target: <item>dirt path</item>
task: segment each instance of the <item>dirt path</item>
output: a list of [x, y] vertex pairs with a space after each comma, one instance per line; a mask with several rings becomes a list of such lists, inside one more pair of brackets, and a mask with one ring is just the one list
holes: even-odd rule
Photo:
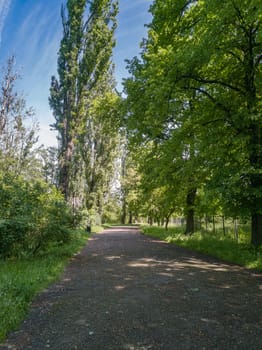
[[213, 259], [140, 235], [136, 229], [118, 227], [94, 236], [82, 252], [76, 256], [66, 270], [61, 281], [42, 293], [33, 303], [31, 312], [19, 331], [10, 335], [8, 341], [0, 349], [67, 350], [112, 350], [155, 350], [220, 349], [262, 350], [262, 275], [239, 267], [225, 264]]

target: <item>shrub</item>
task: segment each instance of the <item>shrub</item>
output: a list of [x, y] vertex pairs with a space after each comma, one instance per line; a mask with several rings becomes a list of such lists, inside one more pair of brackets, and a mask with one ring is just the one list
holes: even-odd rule
[[0, 181], [0, 256], [5, 257], [14, 256], [18, 256], [25, 253], [30, 254], [34, 254], [41, 249], [45, 249], [50, 242], [59, 242], [63, 243], [68, 242], [70, 235], [70, 229], [73, 223], [73, 216], [62, 195], [57, 189], [41, 181], [30, 182], [20, 178], [3, 177]]

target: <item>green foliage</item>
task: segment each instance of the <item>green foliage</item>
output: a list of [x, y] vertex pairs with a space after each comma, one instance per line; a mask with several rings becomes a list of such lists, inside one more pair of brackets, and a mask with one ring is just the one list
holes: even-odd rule
[[240, 241], [238, 243], [233, 237], [233, 233], [228, 233], [226, 237], [221, 234], [210, 234], [198, 232], [191, 236], [183, 234], [183, 227], [176, 227], [170, 228], [167, 232], [164, 228], [143, 226], [142, 229], [143, 233], [152, 237], [164, 240], [170, 243], [181, 246], [188, 249], [193, 250], [216, 257], [228, 262], [239, 264], [248, 268], [254, 268], [262, 271], [262, 249], [256, 249], [248, 243], [249, 235], [245, 232], [242, 233]]
[[[262, 55], [261, 14], [255, 1], [223, 1], [223, 7], [220, 0], [208, 1], [169, 1], [155, 0], [151, 8], [153, 18], [148, 30], [148, 38], [143, 41], [141, 59], [135, 58], [129, 62], [129, 71], [131, 75], [125, 82], [127, 116], [126, 121], [131, 141], [135, 146], [143, 149], [140, 165], [144, 185], [153, 201], [155, 192], [167, 185], [176, 197], [176, 204], [187, 213], [194, 211], [201, 202], [197, 199], [199, 191], [204, 202], [208, 198], [212, 207], [230, 216], [249, 215], [252, 219], [252, 243], [258, 246], [262, 243], [262, 218], [261, 214], [262, 200], [261, 191], [262, 137], [261, 120], [258, 116], [261, 111], [262, 86], [261, 81], [262, 72], [261, 65]], [[194, 200], [188, 201], [189, 193], [196, 193]], [[202, 209], [206, 208], [211, 207], [203, 203]]]
[[32, 259], [25, 259], [0, 261], [0, 341], [4, 340], [7, 333], [15, 329], [23, 319], [34, 296], [43, 289], [47, 287], [50, 283], [57, 279], [63, 270], [65, 265], [73, 254], [78, 252], [81, 247], [85, 244], [88, 237], [85, 232], [77, 231], [71, 231], [70, 235], [72, 238], [68, 244], [64, 245], [52, 244], [49, 248], [47, 252]]
[[120, 191], [119, 195], [122, 207], [121, 210], [121, 223], [125, 224], [127, 220], [127, 215], [129, 215], [129, 222], [131, 225], [133, 216], [138, 216], [142, 205], [142, 200], [139, 186], [140, 184], [140, 176], [138, 172], [137, 165], [134, 154], [127, 149], [128, 146], [126, 137], [123, 137], [122, 141], [121, 154], [121, 164]]
[[65, 202], [61, 193], [55, 188], [48, 185], [42, 181], [27, 181], [21, 177], [17, 178], [6, 175], [0, 179], [0, 257], [16, 256], [20, 256], [24, 254], [35, 254], [38, 250], [47, 248], [49, 242], [59, 242], [64, 243], [68, 241], [69, 237], [69, 230], [72, 226], [73, 222], [73, 216]]
[[55, 118], [54, 128], [58, 131], [60, 141], [59, 150], [59, 186], [67, 201], [76, 208], [83, 207], [90, 209], [98, 208], [102, 211], [102, 203], [103, 193], [108, 191], [113, 160], [112, 159], [116, 141], [116, 130], [118, 125], [117, 110], [119, 96], [114, 91], [114, 82], [112, 78], [112, 64], [111, 60], [112, 50], [115, 44], [114, 33], [116, 26], [116, 15], [118, 10], [117, 1], [109, 0], [80, 1], [74, 0], [67, 0], [67, 6], [62, 8], [63, 35], [60, 47], [58, 61], [58, 79], [52, 77], [49, 102]]
[[26, 102], [15, 89], [16, 80], [20, 77], [15, 71], [15, 58], [12, 57], [7, 60], [6, 66], [0, 71], [0, 153], [0, 173], [7, 173], [11, 172], [17, 176], [22, 175], [28, 178], [36, 178], [39, 174], [38, 166], [40, 165], [36, 155], [38, 150], [36, 146], [37, 139], [38, 125], [34, 119], [34, 113], [33, 109], [26, 106]]
[[89, 109], [86, 113], [86, 119], [87, 127], [81, 136], [79, 145], [78, 145], [83, 163], [84, 179], [84, 193], [86, 200], [85, 204], [89, 211], [92, 209], [102, 213], [104, 205], [106, 205], [109, 199], [115, 177], [115, 161], [118, 155], [117, 153], [119, 144], [119, 115], [118, 108], [120, 104], [120, 99], [118, 95], [112, 91], [112, 87], [107, 80], [100, 82], [98, 91], [96, 88], [93, 92], [94, 94], [89, 104]]
[[117, 198], [112, 197], [104, 206], [103, 209], [102, 219], [102, 223], [118, 223], [120, 222], [121, 212], [120, 204]]

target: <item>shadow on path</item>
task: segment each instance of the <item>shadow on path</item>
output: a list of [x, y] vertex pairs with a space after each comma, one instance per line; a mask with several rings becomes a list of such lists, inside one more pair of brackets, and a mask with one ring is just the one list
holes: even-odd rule
[[143, 236], [133, 227], [116, 227], [93, 236], [81, 253], [74, 257], [64, 273], [61, 280], [46, 290], [34, 300], [30, 314], [22, 325], [20, 330], [10, 335], [6, 343], [0, 349], [25, 350], [29, 349], [38, 350], [46, 349], [59, 350], [87, 349], [94, 350], [145, 350], [230, 349], [257, 350], [262, 349], [262, 275], [234, 265], [222, 263], [217, 260], [156, 240]]

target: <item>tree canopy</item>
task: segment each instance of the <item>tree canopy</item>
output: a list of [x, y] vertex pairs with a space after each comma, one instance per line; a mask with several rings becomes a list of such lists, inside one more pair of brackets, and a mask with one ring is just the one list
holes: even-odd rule
[[[194, 210], [196, 197], [201, 189], [212, 191], [213, 195], [220, 194], [224, 210], [234, 215], [250, 215], [252, 219], [252, 243], [258, 245], [262, 243], [261, 209], [262, 205], [262, 178], [261, 169], [262, 159], [261, 120], [261, 17], [260, 8], [255, 1], [211, 1], [167, 1], [155, 0], [151, 8], [153, 18], [148, 31], [148, 38], [143, 41], [143, 48], [141, 59], [135, 58], [129, 61], [130, 78], [125, 81], [125, 89], [127, 96], [128, 113], [127, 124], [133, 141], [137, 146], [147, 148], [149, 144], [154, 143], [155, 151], [147, 161], [154, 165], [154, 158], [158, 158], [158, 175], [152, 177], [155, 187], [177, 183], [175, 196], [185, 199], [180, 203], [188, 215]], [[193, 227], [187, 232], [194, 231]]]

